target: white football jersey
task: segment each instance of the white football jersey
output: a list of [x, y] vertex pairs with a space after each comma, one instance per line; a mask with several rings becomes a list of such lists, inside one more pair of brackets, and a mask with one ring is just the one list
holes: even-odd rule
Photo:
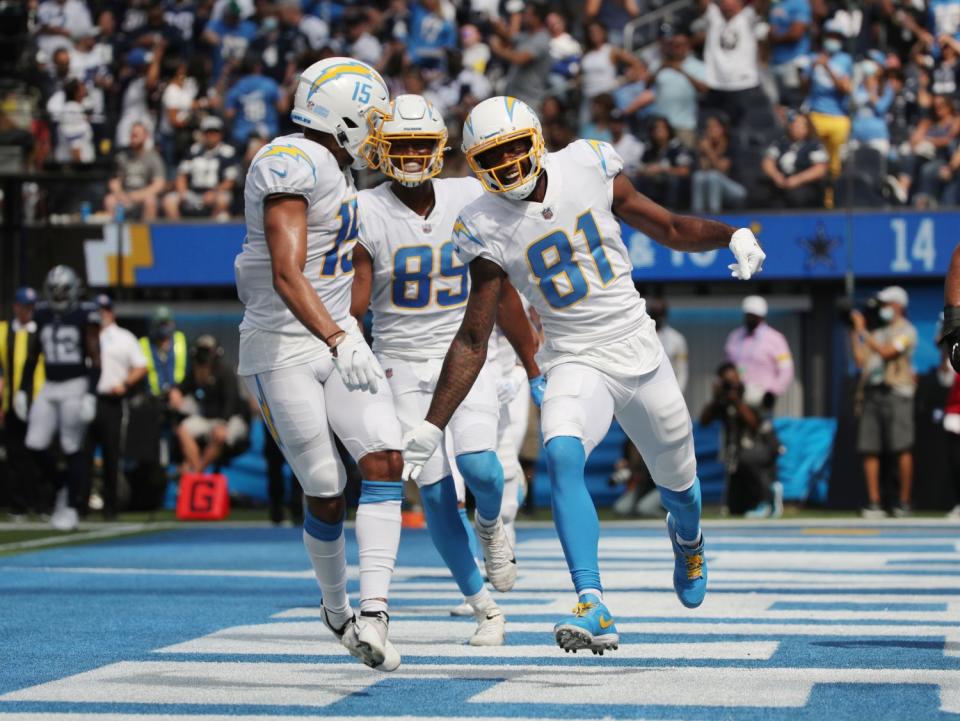
[[307, 202], [307, 248], [304, 272], [332, 317], [341, 327], [349, 328], [357, 326], [350, 316], [351, 286], [353, 276], [352, 253], [358, 230], [356, 191], [350, 171], [343, 171], [327, 149], [298, 133], [276, 138], [257, 153], [247, 173], [244, 198], [247, 233], [242, 250], [235, 260], [235, 273], [238, 295], [245, 308], [241, 326], [240, 373], [246, 375], [307, 362], [318, 352], [327, 352], [327, 346], [299, 322], [273, 287], [271, 260], [264, 229], [264, 202], [269, 195], [284, 194], [303, 196]]
[[375, 352], [406, 359], [443, 358], [461, 322], [469, 292], [469, 269], [459, 257], [451, 240], [452, 231], [460, 211], [466, 204], [483, 195], [482, 185], [474, 178], [434, 179], [433, 184], [436, 202], [429, 216], [425, 218], [415, 213], [396, 197], [389, 182], [359, 193], [358, 206], [361, 222], [359, 241], [373, 258], [374, 272], [371, 300]]
[[[543, 163], [549, 180], [543, 203], [510, 200], [498, 194], [488, 193], [465, 208], [458, 219], [453, 238], [462, 258], [469, 261], [477, 257], [487, 258], [505, 270], [514, 286], [540, 314], [546, 342], [538, 358], [546, 371], [560, 356], [581, 355], [586, 350], [602, 352], [603, 344], [641, 334], [644, 358], [621, 359], [625, 371], [644, 372], [657, 368], [663, 351], [656, 337], [654, 324], [645, 311], [645, 303], [634, 287], [629, 253], [622, 240], [619, 221], [612, 212], [612, 181], [622, 168], [622, 160], [607, 142], [579, 140], [557, 152], [548, 154]], [[596, 364], [611, 365], [606, 358]]]

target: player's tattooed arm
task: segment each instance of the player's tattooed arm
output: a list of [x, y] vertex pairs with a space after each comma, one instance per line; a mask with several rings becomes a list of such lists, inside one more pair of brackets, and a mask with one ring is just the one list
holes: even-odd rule
[[540, 375], [540, 369], [534, 357], [539, 347], [539, 339], [528, 317], [518, 293], [508, 279], [502, 278], [497, 319], [497, 323], [519, 357], [529, 378], [535, 378]]
[[613, 181], [613, 212], [623, 221], [644, 233], [657, 242], [673, 250], [684, 252], [700, 252], [728, 247], [735, 229], [727, 224], [704, 218], [674, 214], [637, 191], [628, 178], [621, 173]]
[[463, 320], [447, 352], [426, 419], [435, 426], [444, 429], [457, 408], [469, 392], [486, 359], [488, 341], [497, 317], [501, 287], [505, 277], [504, 271], [494, 263], [483, 258], [476, 258], [470, 262], [471, 289]]
[[312, 333], [329, 344], [342, 330], [332, 318], [304, 273], [307, 248], [307, 203], [303, 197], [292, 195], [271, 195], [264, 201], [264, 226], [267, 243], [271, 258], [273, 286], [278, 294], [297, 319]]
[[359, 243], [354, 246], [352, 253], [352, 259], [354, 271], [354, 277], [351, 289], [351, 314], [356, 320], [359, 327], [363, 328], [364, 321], [370, 302], [372, 291], [373, 275], [374, 271], [372, 258], [366, 248]]

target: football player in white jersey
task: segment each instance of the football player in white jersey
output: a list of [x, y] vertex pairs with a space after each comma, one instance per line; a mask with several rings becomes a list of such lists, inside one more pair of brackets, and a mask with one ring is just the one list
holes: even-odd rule
[[[484, 193], [477, 179], [434, 178], [442, 169], [447, 133], [443, 119], [433, 105], [418, 95], [400, 95], [391, 103], [389, 120], [380, 128], [383, 158], [380, 168], [392, 181], [358, 194], [358, 208], [363, 220], [354, 256], [353, 315], [361, 322], [372, 303], [374, 348], [393, 394], [400, 424], [406, 431], [419, 424], [427, 411], [445, 354], [463, 316], [469, 292], [468, 268], [458, 259], [450, 237], [461, 208]], [[476, 646], [501, 645], [504, 641], [504, 617], [486, 587], [470, 552], [468, 538], [459, 514], [451, 467], [454, 460], [477, 501], [476, 530], [483, 549], [487, 574], [495, 590], [509, 591], [517, 576], [516, 562], [500, 518], [504, 478], [495, 450], [498, 424], [497, 367], [490, 362], [481, 369], [474, 385], [450, 421], [447, 447], [437, 448], [417, 479], [430, 535], [474, 612], [478, 626], [469, 643]], [[505, 286], [501, 305], [508, 320], [507, 333], [516, 328], [533, 376], [540, 375], [533, 357], [536, 343], [528, 325], [517, 324], [513, 312], [522, 305], [513, 287]]]
[[[258, 401], [264, 422], [303, 486], [306, 499], [303, 539], [322, 593], [322, 620], [352, 654], [369, 666], [390, 672], [399, 666], [400, 656], [388, 640], [387, 599], [400, 536], [402, 495], [400, 447], [401, 435], [389, 386], [382, 382], [383, 372], [349, 312], [353, 272], [351, 256], [358, 230], [355, 187], [349, 169], [379, 165], [378, 129], [389, 116], [389, 93], [381, 76], [368, 65], [348, 58], [330, 58], [311, 65], [299, 78], [292, 117], [304, 132], [276, 138], [259, 151], [251, 163], [245, 186], [247, 237], [234, 265], [239, 298], [246, 307], [240, 329], [239, 372], [252, 396]], [[363, 479], [356, 521], [360, 576], [360, 618], [356, 620], [347, 596], [343, 530], [345, 473], [335, 446], [335, 434], [358, 462]]]
[[465, 123], [463, 146], [468, 162], [489, 193], [462, 210], [453, 238], [463, 259], [470, 261], [471, 291], [464, 319], [453, 341], [425, 421], [404, 438], [404, 474], [415, 477], [442, 437], [443, 430], [483, 365], [502, 281], [507, 278], [539, 313], [546, 340], [537, 357], [547, 379], [541, 407], [541, 422], [551, 482], [554, 519], [578, 598], [573, 614], [554, 626], [557, 644], [568, 651], [588, 648], [597, 653], [617, 647], [619, 639], [612, 615], [604, 604], [598, 562], [599, 522], [584, 480], [585, 459], [604, 436], [614, 415], [643, 455], [667, 507], [667, 531], [675, 553], [674, 588], [683, 605], [696, 608], [705, 596], [707, 575], [700, 523], [700, 495], [689, 414], [675, 377], [631, 277], [632, 266], [620, 232], [620, 219], [674, 250], [693, 252], [730, 247], [735, 257], [732, 275], [747, 279], [760, 270], [765, 255], [751, 232], [711, 220], [675, 215], [638, 193], [621, 170], [623, 162], [608, 143], [578, 140], [559, 152], [546, 154], [539, 120], [529, 107], [512, 97], [493, 97], [475, 106]]

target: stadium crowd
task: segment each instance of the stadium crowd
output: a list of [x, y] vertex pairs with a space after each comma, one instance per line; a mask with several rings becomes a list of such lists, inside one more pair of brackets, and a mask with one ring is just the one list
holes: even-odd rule
[[[738, 207], [910, 204], [921, 207], [956, 203], [960, 189], [960, 119], [956, 107], [960, 61], [960, 0], [589, 0], [585, 2], [520, 0], [380, 0], [373, 2], [318, 0], [32, 0], [24, 4], [27, 34], [19, 58], [26, 86], [9, 91], [0, 119], [0, 144], [21, 144], [33, 169], [48, 163], [106, 165], [113, 174], [99, 204], [79, 212], [143, 218], [197, 216], [224, 219], [237, 214], [245, 167], [258, 148], [275, 135], [295, 130], [287, 116], [298, 69], [331, 55], [349, 55], [377, 66], [395, 93], [424, 93], [440, 110], [448, 123], [452, 148], [457, 149], [464, 115], [478, 101], [497, 92], [518, 96], [540, 111], [549, 148], [560, 148], [577, 136], [613, 142], [641, 190], [672, 207], [710, 213]], [[466, 167], [454, 149], [446, 173], [464, 173]]]

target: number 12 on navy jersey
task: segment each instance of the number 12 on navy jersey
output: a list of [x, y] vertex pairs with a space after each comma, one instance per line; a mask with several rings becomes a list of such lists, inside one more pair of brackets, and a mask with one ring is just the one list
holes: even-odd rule
[[531, 244], [526, 254], [531, 271], [538, 281], [538, 286], [549, 305], [555, 308], [565, 308], [583, 299], [589, 292], [589, 283], [580, 265], [575, 258], [576, 251], [574, 241], [580, 242], [578, 236], [582, 235], [586, 243], [586, 248], [594, 265], [602, 287], [606, 287], [616, 276], [606, 255], [595, 219], [589, 210], [578, 216], [573, 239], [563, 230], [555, 230]]

